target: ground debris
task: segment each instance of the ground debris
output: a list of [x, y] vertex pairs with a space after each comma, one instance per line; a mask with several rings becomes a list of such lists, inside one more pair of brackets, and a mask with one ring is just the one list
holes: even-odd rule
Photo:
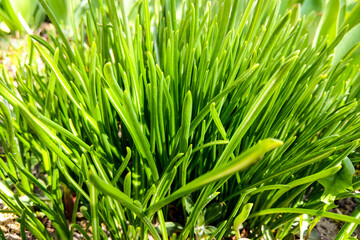
[[[344, 224], [343, 222], [337, 221], [333, 219], [325, 218], [323, 217], [316, 226], [315, 229], [316, 230], [320, 233], [321, 239], [322, 240], [331, 240], [335, 239], [336, 236]], [[351, 197], [351, 198], [342, 199], [335, 202], [338, 206], [338, 207], [330, 210], [330, 212], [347, 215], [351, 215], [357, 207], [358, 203], [356, 199]], [[360, 240], [360, 227], [358, 226], [355, 230], [352, 236], [356, 237]]]
[[[5, 211], [9, 211], [9, 212], [0, 212], [0, 227], [4, 234], [6, 240], [7, 239], [21, 240], [21, 228], [20, 224], [17, 220], [18, 218], [15, 214], [11, 213], [7, 206], [3, 204], [0, 199], [0, 210]], [[26, 231], [25, 230], [26, 238], [29, 239], [34, 239], [31, 233]]]

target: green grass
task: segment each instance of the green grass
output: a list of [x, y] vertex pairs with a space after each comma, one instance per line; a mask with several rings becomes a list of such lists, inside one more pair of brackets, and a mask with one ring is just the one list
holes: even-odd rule
[[[148, 239], [150, 233], [155, 239], [218, 239], [239, 234], [241, 226], [251, 229], [251, 238], [288, 239], [299, 233], [303, 240], [306, 234], [299, 226], [308, 224], [310, 231], [322, 216], [348, 222], [338, 237], [349, 234], [359, 222], [358, 214], [347, 216], [326, 212], [335, 206], [334, 200], [356, 195], [351, 192], [359, 188], [359, 178], [354, 175], [354, 166], [359, 162], [360, 120], [358, 100], [360, 95], [359, 43], [354, 36], [360, 34], [359, 25], [353, 17], [359, 4], [345, 11], [346, 17], [340, 17], [343, 5], [334, 0], [324, 7], [324, 14], [313, 29], [309, 27], [311, 18], [301, 16], [301, 8], [290, 1], [211, 1], [139, 1], [130, 12], [123, 1], [104, 0], [89, 6], [89, 10], [80, 23], [72, 22], [74, 36], [70, 42], [62, 30], [61, 23], [46, 0], [39, 0], [57, 30], [57, 35], [46, 40], [34, 35], [29, 36], [29, 56], [21, 61], [16, 76], [12, 77], [2, 68], [0, 91], [2, 97], [1, 108], [0, 139], [4, 147], [6, 159], [1, 161], [0, 197], [19, 218], [21, 225], [39, 239], [51, 239], [50, 235], [33, 213], [39, 211], [46, 215], [53, 224], [58, 239], [72, 239], [74, 230], [81, 228], [75, 221], [78, 208], [88, 220], [93, 239], [106, 238], [101, 223], [107, 227], [112, 239]], [[77, 195], [71, 217], [66, 216], [64, 203], [60, 183]], [[36, 164], [40, 166], [40, 176], [33, 176], [32, 170]], [[41, 57], [46, 67], [42, 68], [36, 64], [35, 57]], [[179, 212], [174, 220], [174, 208]], [[88, 238], [86, 230], [80, 230]]]
[[29, 25], [38, 27], [42, 21], [44, 21], [45, 17], [45, 13], [41, 7], [37, 0], [27, 0], [23, 1], [19, 0], [0, 0], [0, 34], [2, 35], [6, 33], [17, 31], [21, 32], [24, 30], [23, 25], [24, 23], [26, 27]]

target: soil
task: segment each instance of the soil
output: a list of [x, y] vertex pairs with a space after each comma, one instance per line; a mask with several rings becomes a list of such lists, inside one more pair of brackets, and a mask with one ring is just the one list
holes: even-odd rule
[[[314, 229], [320, 233], [320, 239], [323, 240], [334, 240], [337, 234], [340, 230], [344, 223], [332, 219], [326, 218], [322, 218], [316, 226]], [[331, 210], [329, 211], [332, 212], [340, 214], [351, 215], [360, 203], [354, 198], [345, 198], [347, 199], [342, 199], [335, 202], [338, 206], [339, 207]], [[352, 236], [358, 238], [356, 239], [360, 239], [360, 227], [358, 226], [355, 230]]]

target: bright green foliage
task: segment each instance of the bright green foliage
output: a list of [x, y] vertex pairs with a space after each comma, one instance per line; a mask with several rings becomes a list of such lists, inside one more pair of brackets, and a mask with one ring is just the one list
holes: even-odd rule
[[323, 199], [326, 199], [322, 201], [325, 201], [329, 203], [329, 204], [335, 200], [336, 196], [343, 192], [347, 190], [352, 190], [352, 178], [355, 172], [355, 170], [349, 158], [345, 158], [342, 162], [341, 164], [342, 168], [336, 173], [335, 174], [325, 178], [319, 180], [319, 183], [323, 185], [324, 187]]
[[[39, 0], [1, 0], [0, 3], [0, 24], [0, 34], [12, 32], [14, 31], [25, 32], [28, 28], [39, 27], [41, 23], [45, 20], [46, 13], [39, 3]], [[47, 0], [48, 3], [53, 13], [57, 18], [67, 33], [67, 35], [70, 35], [69, 31], [74, 23], [74, 26], [80, 22], [82, 16], [88, 8], [88, 0]], [[97, 1], [91, 1], [91, 5], [97, 6]]]
[[251, 211], [253, 204], [251, 203], [247, 203], [243, 208], [241, 212], [234, 220], [234, 226], [236, 238], [239, 239], [241, 236], [239, 231], [242, 224], [248, 217]]
[[356, 57], [358, 62], [360, 57], [360, 52], [355, 50], [357, 50], [359, 46], [359, 42], [358, 40], [360, 37], [360, 23], [354, 27], [346, 33], [344, 37], [339, 43], [335, 49], [334, 56], [332, 62], [333, 66], [339, 63], [340, 60], [353, 55]]
[[[13, 78], [2, 68], [0, 91], [2, 97], [0, 135], [7, 161], [0, 160], [1, 172], [0, 198], [20, 217], [24, 227], [40, 239], [51, 239], [50, 235], [33, 212], [39, 209], [52, 221], [59, 239], [72, 239], [74, 230], [78, 229], [89, 239], [87, 233], [74, 221], [79, 208], [91, 225], [94, 240], [107, 237], [100, 224], [105, 225], [112, 239], [147, 239], [150, 233], [155, 239], [220, 239], [237, 234], [241, 223], [252, 230], [251, 237], [264, 235], [280, 239], [292, 237], [301, 229], [293, 222], [300, 215], [324, 216], [351, 223], [346, 229], [347, 235], [360, 220], [357, 215], [347, 216], [326, 212], [329, 202], [322, 202], [323, 186], [333, 199], [352, 196], [348, 189], [360, 189], [359, 178], [346, 171], [359, 161], [360, 107], [357, 100], [360, 96], [360, 67], [351, 61], [358, 58], [355, 41], [352, 48], [342, 47], [347, 40], [349, 27], [340, 25], [341, 17], [327, 15], [310, 31], [307, 16], [299, 19], [301, 7], [290, 5], [294, 12], [283, 9], [290, 1], [254, 1], [224, 0], [208, 2], [196, 0], [178, 1], [138, 1], [130, 13], [124, 1], [106, 0], [91, 4], [81, 23], [72, 23], [75, 35], [70, 42], [61, 28], [61, 23], [47, 0], [39, 0], [55, 27], [58, 35], [45, 40], [35, 35], [31, 35], [30, 56], [22, 62]], [[73, 213], [70, 219], [65, 216], [60, 183], [66, 185], [76, 196]], [[331, 177], [337, 183], [337, 191], [329, 190], [324, 179]], [[42, 70], [32, 59], [37, 52], [46, 66]], [[43, 175], [35, 178], [32, 173], [35, 163], [39, 165]], [[342, 26], [336, 31], [327, 24]], [[27, 195], [28, 203], [19, 199]], [[174, 208], [180, 213], [173, 217]]]
[[1, 24], [0, 29], [0, 33], [7, 33], [11, 31], [18, 30], [20, 31], [23, 30], [21, 20], [24, 20], [26, 24], [32, 23], [37, 26], [44, 20], [45, 14], [36, 0], [25, 0], [27, 1], [19, 0], [0, 0], [0, 22]]

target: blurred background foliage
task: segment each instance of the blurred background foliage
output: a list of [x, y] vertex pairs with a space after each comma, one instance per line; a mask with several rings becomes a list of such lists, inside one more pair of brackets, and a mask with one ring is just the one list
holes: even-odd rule
[[[31, 28], [38, 28], [46, 19], [46, 15], [44, 10], [39, 3], [38, 0], [0, 0], [0, 22], [1, 26], [0, 30], [3, 36], [5, 32], [5, 34], [14, 33], [15, 31], [24, 32], [24, 23], [25, 23]], [[47, 2], [50, 7], [57, 18], [65, 29], [71, 25], [72, 12], [75, 19], [80, 21], [85, 12], [88, 8], [89, 1], [92, 4], [96, 4], [97, 0], [95, 1], [79, 0], [48, 0]], [[22, 22], [23, 18], [24, 22]]]
[[[329, 41], [333, 40], [339, 30], [349, 24], [349, 31], [356, 26], [360, 27], [360, 5], [358, 0], [281, 0], [281, 13], [284, 14], [287, 9], [291, 9], [297, 14], [293, 14], [295, 22], [297, 18], [306, 16], [304, 23], [304, 30], [308, 35], [309, 42], [317, 42], [317, 37], [321, 34], [328, 34]], [[47, 20], [46, 14], [37, 0], [0, 0], [0, 36], [5, 38], [11, 34], [18, 33], [25, 34], [27, 26], [31, 29], [36, 29], [40, 27], [43, 22]], [[99, 4], [98, 0], [46, 0], [57, 19], [59, 20], [64, 32], [68, 37], [72, 37], [72, 17], [77, 25], [84, 21], [86, 11], [89, 10], [89, 4], [93, 5], [93, 9], [97, 8]], [[125, 2], [125, 9], [128, 14], [129, 20], [134, 20], [137, 15], [135, 8], [142, 1], [129, 0]], [[151, 0], [149, 3], [149, 12], [153, 17], [155, 13], [156, 5], [161, 5], [164, 0]], [[177, 15], [181, 15], [184, 1], [178, 0], [176, 1]], [[360, 62], [360, 51], [359, 49], [353, 53], [354, 61]], [[239, 1], [239, 8], [245, 9], [246, 5], [246, 1]], [[217, 8], [218, 0], [210, 0], [213, 7]], [[354, 35], [353, 39], [357, 37], [357, 30], [348, 34]], [[119, 12], [121, 7], [117, 6]], [[244, 11], [237, 11], [240, 14]], [[207, 1], [200, 0], [202, 3]], [[327, 24], [321, 24], [322, 21]], [[339, 16], [335, 18], [332, 16]]]
[[[285, 13], [288, 8], [298, 12], [298, 16], [307, 16], [307, 30], [310, 36], [314, 37], [316, 31], [316, 27], [327, 8], [327, 6], [332, 4], [339, 5], [336, 10], [340, 12], [337, 24], [338, 29], [348, 24], [350, 29], [355, 26], [360, 22], [360, 5], [358, 0], [281, 0], [281, 13]], [[0, 0], [0, 30], [2, 34], [16, 31], [23, 32], [24, 28], [19, 18], [19, 14], [31, 28], [37, 28], [46, 18], [45, 12], [37, 0]], [[47, 0], [48, 3], [55, 15], [61, 22], [64, 28], [69, 28], [73, 11], [76, 22], [80, 22], [82, 17], [84, 17], [85, 11], [89, 9], [89, 4], [98, 6], [98, 0]], [[133, 18], [137, 15], [134, 13], [134, 6], [142, 1], [128, 0], [125, 4], [125, 8], [129, 14], [129, 18]], [[149, 2], [150, 9], [150, 13], [154, 14], [153, 7], [156, 4], [162, 4], [163, 0], [153, 0]], [[178, 13], [181, 14], [182, 0], [177, 0]], [[240, 1], [239, 8], [245, 8], [247, 1]], [[215, 7], [218, 0], [210, 0]], [[308, 38], [311, 40], [314, 38]]]

